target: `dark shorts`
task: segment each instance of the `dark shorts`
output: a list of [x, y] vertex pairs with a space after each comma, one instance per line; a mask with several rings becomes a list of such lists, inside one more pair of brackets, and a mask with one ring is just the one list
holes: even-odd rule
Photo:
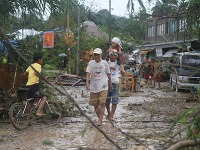
[[153, 78], [154, 81], [156, 81], [160, 82], [162, 78], [160, 73], [154, 73]]
[[151, 76], [152, 78], [152, 73], [147, 73], [145, 74], [144, 75], [144, 79], [150, 79]]
[[28, 90], [26, 95], [27, 99], [34, 98], [41, 98], [45, 96], [40, 89], [40, 88], [39, 84], [32, 84], [34, 85], [27, 86]]

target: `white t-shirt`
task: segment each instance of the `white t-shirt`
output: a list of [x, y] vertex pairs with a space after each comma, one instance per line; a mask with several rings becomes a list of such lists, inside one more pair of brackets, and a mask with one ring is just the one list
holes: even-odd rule
[[120, 71], [120, 67], [117, 63], [117, 60], [116, 60], [113, 62], [112, 62], [109, 60], [108, 62], [111, 74], [111, 77], [112, 83], [119, 83]]
[[86, 71], [86, 72], [90, 73], [90, 92], [96, 93], [100, 92], [104, 90], [108, 90], [108, 78], [107, 74], [110, 74], [110, 71], [108, 63], [104, 60], [101, 60], [101, 61], [97, 63], [97, 62], [94, 61], [96, 60], [91, 60], [88, 64]]

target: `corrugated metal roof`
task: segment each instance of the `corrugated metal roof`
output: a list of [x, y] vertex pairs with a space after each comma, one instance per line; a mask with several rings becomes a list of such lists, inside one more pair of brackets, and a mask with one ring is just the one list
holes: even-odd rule
[[174, 54], [178, 52], [180, 50], [178, 49], [172, 49], [168, 51], [162, 56], [165, 57], [172, 57], [173, 55]]

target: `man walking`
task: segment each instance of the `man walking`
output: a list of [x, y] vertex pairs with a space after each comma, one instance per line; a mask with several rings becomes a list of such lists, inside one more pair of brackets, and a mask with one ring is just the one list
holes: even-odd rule
[[[102, 60], [102, 51], [100, 48], [96, 48], [93, 53], [94, 55], [94, 60], [91, 60], [88, 64], [86, 71], [87, 72], [86, 77], [86, 87], [89, 91], [90, 89], [90, 97], [89, 104], [93, 106], [94, 106], [95, 111], [98, 118], [98, 126], [100, 126], [102, 125], [103, 115], [104, 115], [106, 99], [108, 91], [108, 79], [110, 83], [111, 83], [110, 69], [108, 63], [104, 60]], [[111, 84], [110, 85], [110, 90], [112, 90], [112, 84]]]
[[142, 64], [140, 70], [141, 68], [141, 72], [143, 75], [144, 80], [145, 78], [145, 83], [147, 87], [149, 85], [150, 88], [152, 84], [152, 82], [153, 68], [148, 58], [149, 57], [145, 57], [145, 60]]

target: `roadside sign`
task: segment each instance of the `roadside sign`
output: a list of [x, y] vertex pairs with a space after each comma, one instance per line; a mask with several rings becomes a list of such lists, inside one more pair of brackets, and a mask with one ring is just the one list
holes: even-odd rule
[[54, 46], [54, 32], [52, 31], [48, 31], [50, 32], [44, 32], [43, 44], [43, 48], [53, 48]]

